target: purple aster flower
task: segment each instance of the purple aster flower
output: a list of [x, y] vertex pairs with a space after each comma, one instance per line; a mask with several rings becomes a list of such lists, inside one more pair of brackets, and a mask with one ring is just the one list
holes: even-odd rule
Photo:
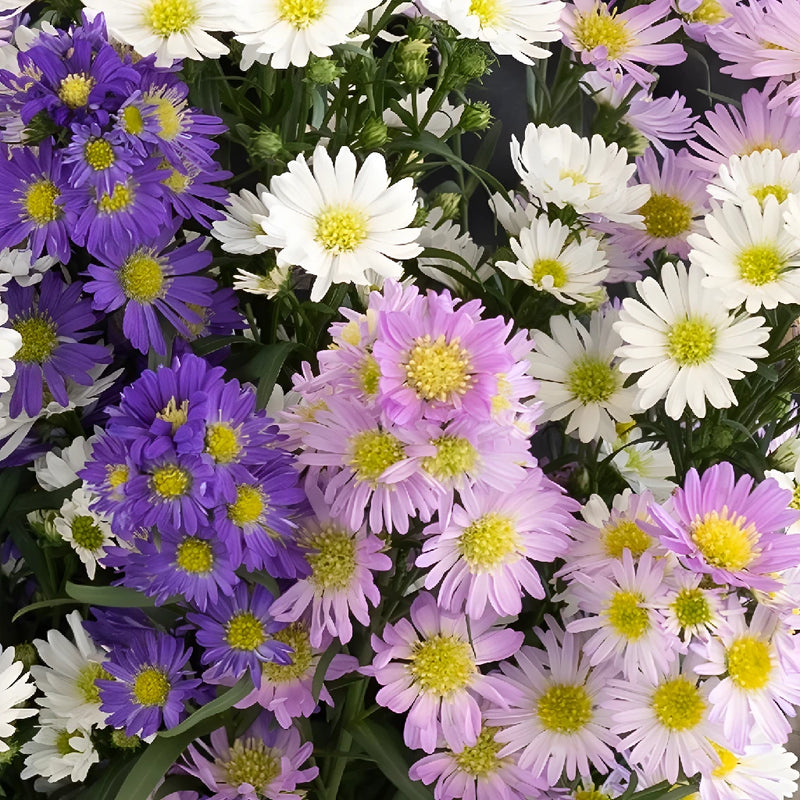
[[148, 633], [155, 633], [152, 622], [146, 614], [140, 609], [133, 608], [125, 610], [93, 607], [91, 610], [94, 620], [87, 619], [82, 622], [83, 626], [93, 641], [98, 645], [110, 650], [118, 646], [123, 642], [127, 643], [133, 638], [140, 637]]
[[92, 507], [110, 516], [113, 530], [129, 530], [131, 526], [130, 521], [121, 510], [125, 499], [124, 488], [131, 476], [137, 472], [130, 457], [130, 445], [125, 440], [106, 432], [94, 441], [91, 454], [84, 468], [78, 473], [82, 480], [90, 487], [97, 498]]
[[220, 598], [203, 613], [189, 613], [186, 618], [197, 628], [196, 637], [198, 644], [204, 649], [200, 660], [209, 667], [203, 674], [203, 680], [213, 684], [223, 679], [236, 681], [249, 670], [255, 686], [260, 686], [263, 662], [274, 662], [284, 665], [292, 663], [291, 646], [273, 637], [284, 625], [275, 621], [271, 609], [273, 598], [267, 589], [260, 585], [255, 585], [250, 592], [246, 583], [239, 582], [230, 596]]
[[[165, 162], [162, 166], [171, 171], [162, 181], [164, 188], [164, 199], [178, 216], [185, 219], [193, 218], [206, 228], [210, 228], [213, 222], [225, 218], [220, 207], [228, 199], [228, 191], [214, 183], [232, 178], [232, 173], [222, 169], [217, 162], [210, 158], [200, 162], [185, 161], [179, 169]], [[208, 201], [214, 202], [212, 206]]]
[[69, 400], [65, 379], [69, 379], [80, 385], [91, 386], [93, 382], [89, 371], [98, 364], [106, 364], [111, 360], [106, 348], [100, 345], [88, 344], [83, 341], [96, 333], [88, 329], [97, 321], [86, 299], [81, 299], [82, 283], [65, 284], [56, 272], [48, 272], [37, 286], [22, 287], [12, 281], [4, 295], [9, 311], [9, 327], [19, 332], [22, 339], [22, 346], [13, 357], [16, 367], [9, 411], [11, 417], [16, 417], [24, 412], [30, 416], [37, 415], [44, 406], [43, 390], [47, 390], [54, 400], [62, 406], [68, 406]]
[[3, 220], [0, 224], [0, 248], [13, 247], [27, 241], [32, 258], [37, 258], [44, 252], [64, 263], [70, 260], [70, 232], [75, 220], [75, 206], [68, 200], [67, 177], [61, 153], [53, 150], [53, 141], [47, 138], [39, 146], [38, 154], [28, 147], [14, 147], [9, 153], [4, 147], [0, 153], [0, 203], [4, 209]]
[[69, 180], [70, 187], [79, 187], [87, 184], [100, 193], [110, 194], [117, 183], [124, 183], [132, 173], [135, 167], [141, 165], [142, 159], [131, 152], [122, 138], [117, 132], [104, 132], [96, 122], [86, 125], [75, 123], [72, 127], [72, 139], [64, 151], [64, 164], [72, 164]]
[[[219, 287], [208, 296], [206, 307], [191, 303], [187, 303], [188, 308], [199, 318], [199, 322], [183, 321], [188, 334], [179, 332], [179, 338], [173, 342], [173, 354], [178, 355], [191, 352], [191, 348], [187, 346], [188, 342], [214, 335], [229, 335], [238, 330], [247, 329], [247, 324], [242, 314], [237, 310], [238, 304], [238, 299], [235, 292], [227, 287]], [[225, 354], [230, 351], [227, 347], [215, 352], [212, 357], [219, 357], [220, 353]]]
[[798, 520], [800, 512], [790, 506], [792, 492], [781, 488], [775, 479], [767, 479], [754, 486], [753, 477], [744, 476], [736, 481], [732, 464], [724, 462], [707, 469], [700, 478], [695, 468], [688, 471], [683, 488], [674, 491], [667, 507], [652, 505], [650, 511], [655, 525], [648, 527], [664, 546], [677, 554], [688, 569], [709, 574], [715, 583], [769, 591], [779, 588], [782, 584], [770, 575], [797, 565], [800, 558], [800, 541], [784, 530]]
[[200, 779], [213, 793], [214, 800], [275, 800], [306, 795], [296, 787], [312, 780], [318, 775], [318, 767], [300, 768], [313, 752], [312, 742], [301, 743], [300, 734], [296, 729], [283, 730], [274, 728], [274, 716], [262, 713], [245, 733], [230, 744], [225, 727], [211, 733], [210, 746], [200, 741], [189, 747], [187, 758], [178, 766], [181, 770]]
[[154, 735], [163, 725], [169, 728], [178, 724], [185, 715], [185, 702], [193, 698], [201, 680], [191, 677], [194, 673], [185, 668], [192, 651], [179, 639], [164, 633], [148, 631], [138, 636], [124, 638], [112, 648], [104, 667], [116, 680], [97, 680], [102, 710], [108, 714], [108, 722], [111, 726], [124, 729], [127, 735], [138, 735], [144, 738]]
[[119, 135], [129, 149], [141, 157], [156, 155], [159, 141], [158, 135], [161, 125], [157, 111], [157, 106], [153, 103], [145, 102], [141, 90], [137, 89], [119, 106], [116, 114], [112, 115], [114, 132]]

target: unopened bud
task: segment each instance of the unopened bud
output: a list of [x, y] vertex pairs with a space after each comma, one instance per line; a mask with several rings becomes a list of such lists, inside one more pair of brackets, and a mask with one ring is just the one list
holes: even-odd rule
[[343, 74], [343, 69], [336, 64], [331, 58], [320, 58], [312, 56], [306, 68], [306, 77], [313, 83], [324, 86], [334, 82]]
[[29, 670], [32, 665], [38, 663], [38, 654], [35, 646], [31, 643], [23, 643], [14, 646], [15, 660], [20, 662], [24, 666], [25, 670]]
[[427, 54], [431, 45], [428, 41], [421, 39], [406, 39], [399, 43], [396, 51], [395, 62], [399, 72], [412, 87], [422, 85], [428, 77], [429, 65]]
[[254, 133], [250, 140], [249, 150], [252, 155], [259, 159], [270, 159], [276, 157], [283, 149], [283, 142], [281, 136], [276, 132], [265, 126], [261, 126], [258, 131]]
[[460, 127], [465, 131], [483, 131], [488, 127], [492, 119], [492, 115], [488, 103], [484, 102], [477, 102], [465, 106], [460, 120]]
[[380, 119], [376, 117], [372, 117], [367, 120], [359, 134], [358, 141], [362, 148], [369, 150], [374, 150], [380, 148], [388, 140], [388, 132], [387, 125]]
[[460, 217], [462, 195], [454, 192], [443, 192], [436, 195], [432, 198], [432, 206], [442, 209], [442, 220], [456, 220]]

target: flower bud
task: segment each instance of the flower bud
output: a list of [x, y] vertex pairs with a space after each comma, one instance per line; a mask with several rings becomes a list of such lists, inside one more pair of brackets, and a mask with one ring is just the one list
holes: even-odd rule
[[343, 74], [343, 70], [331, 58], [321, 58], [312, 56], [306, 68], [306, 78], [313, 83], [324, 86], [334, 82]]
[[478, 80], [489, 72], [494, 59], [491, 53], [483, 43], [469, 39], [460, 39], [455, 44], [453, 58], [455, 64], [454, 71], [459, 77], [462, 85], [474, 80]]
[[388, 130], [386, 124], [380, 119], [376, 117], [370, 117], [364, 125], [358, 136], [358, 142], [361, 147], [368, 150], [374, 150], [380, 148], [388, 140]]
[[422, 39], [407, 39], [399, 42], [395, 56], [395, 64], [402, 77], [412, 86], [421, 86], [428, 77], [429, 65], [427, 56], [431, 43]]
[[487, 102], [478, 102], [469, 104], [464, 107], [460, 121], [460, 126], [465, 132], [485, 130], [490, 125], [492, 118], [490, 107]]
[[276, 157], [283, 149], [283, 142], [280, 135], [276, 132], [267, 127], [262, 125], [252, 136], [249, 143], [249, 150], [252, 156], [261, 160], [267, 160]]
[[442, 211], [442, 220], [456, 220], [460, 217], [462, 195], [454, 192], [441, 192], [432, 197], [431, 203], [433, 207], [439, 207]]
[[38, 662], [38, 654], [35, 646], [31, 643], [27, 642], [27, 643], [18, 644], [14, 646], [15, 660], [20, 662], [26, 670], [30, 670], [30, 667]]

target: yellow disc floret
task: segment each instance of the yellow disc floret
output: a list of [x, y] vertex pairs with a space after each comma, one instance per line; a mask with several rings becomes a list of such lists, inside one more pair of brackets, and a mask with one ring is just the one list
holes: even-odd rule
[[147, 21], [150, 27], [158, 36], [166, 38], [174, 34], [184, 34], [199, 19], [199, 15], [196, 3], [191, 0], [156, 0], [151, 4], [146, 16]]
[[226, 423], [212, 423], [207, 426], [205, 437], [205, 452], [209, 454], [216, 463], [230, 463], [236, 460], [242, 449], [236, 430]]
[[567, 272], [563, 264], [555, 259], [539, 259], [530, 266], [532, 282], [537, 286], [542, 285], [544, 277], [551, 277], [553, 287], [560, 289], [567, 283]]
[[84, 157], [88, 165], [95, 171], [101, 171], [109, 168], [115, 161], [115, 156], [113, 147], [107, 140], [100, 138], [95, 138], [88, 140], [84, 147]]
[[635, 641], [641, 638], [651, 626], [647, 609], [640, 606], [644, 599], [641, 595], [630, 591], [618, 590], [612, 597], [607, 612], [609, 622], [616, 633], [629, 640]]
[[96, 662], [89, 662], [80, 669], [75, 685], [80, 695], [86, 704], [100, 704], [100, 698], [99, 689], [95, 682], [97, 679], [111, 680], [112, 676], [104, 669], [102, 665]]
[[684, 731], [694, 728], [701, 722], [706, 708], [706, 704], [695, 683], [683, 677], [677, 677], [665, 681], [657, 687], [652, 697], [651, 705], [656, 717], [662, 726], [672, 731]]
[[252, 651], [264, 643], [266, 636], [262, 623], [251, 611], [239, 611], [231, 618], [226, 625], [225, 641], [233, 649], [245, 651]]
[[190, 473], [178, 466], [173, 464], [168, 464], [154, 470], [150, 480], [151, 485], [154, 491], [163, 498], [172, 499], [186, 494], [191, 487], [192, 482]]
[[686, 20], [691, 23], [699, 23], [709, 25], [714, 25], [719, 23], [730, 17], [730, 13], [725, 9], [719, 0], [701, 0], [700, 4], [692, 12], [683, 15]]
[[126, 183], [116, 183], [112, 189], [111, 193], [103, 193], [97, 201], [97, 207], [99, 211], [109, 215], [115, 213], [125, 210], [133, 203], [134, 197], [134, 190]]
[[609, 60], [617, 59], [621, 55], [632, 45], [634, 40], [627, 28], [626, 22], [608, 11], [606, 4], [602, 3], [586, 15], [576, 15], [575, 25], [571, 34], [584, 50], [590, 51], [598, 47], [605, 47]]
[[712, 741], [711, 743], [719, 759], [720, 763], [712, 772], [712, 776], [718, 778], [723, 778], [739, 765], [739, 760], [737, 756], [729, 750]]
[[547, 730], [561, 734], [574, 734], [586, 726], [593, 719], [592, 702], [585, 688], [580, 685], [553, 683], [540, 697], [536, 705], [536, 712], [543, 727]]
[[670, 239], [688, 231], [692, 221], [692, 207], [679, 198], [671, 195], [657, 193], [652, 195], [644, 205], [638, 211], [643, 217], [646, 231], [653, 239]]
[[688, 317], [673, 324], [667, 332], [667, 354], [680, 366], [694, 366], [707, 362], [714, 353], [717, 337], [717, 333], [714, 327], [704, 319]]
[[319, 590], [338, 591], [345, 590], [351, 586], [356, 566], [356, 546], [352, 537], [347, 531], [331, 526], [309, 536], [307, 544], [311, 551], [305, 556], [311, 568], [310, 580]]
[[517, 551], [519, 540], [513, 518], [494, 512], [488, 512], [471, 523], [461, 534], [458, 541], [458, 547], [469, 567], [471, 572], [491, 571], [506, 561]]
[[23, 201], [28, 216], [35, 224], [42, 226], [54, 221], [62, 215], [63, 209], [55, 202], [62, 194], [52, 181], [43, 178], [28, 185]]
[[697, 586], [693, 588], [682, 588], [671, 603], [671, 607], [681, 628], [689, 628], [710, 623], [713, 618], [712, 608], [703, 590]]
[[176, 399], [173, 395], [162, 410], [156, 414], [156, 418], [170, 423], [173, 435], [187, 422], [188, 416], [189, 400], [183, 400], [179, 405]]
[[500, 18], [500, 3], [496, 0], [471, 0], [468, 13], [472, 15], [477, 16], [482, 27], [490, 27], [496, 24]]
[[254, 738], [246, 739], [237, 739], [231, 747], [227, 761], [223, 762], [217, 759], [217, 763], [222, 765], [225, 770], [226, 782], [229, 786], [237, 787], [243, 784], [248, 784], [253, 787], [258, 796], [263, 796], [269, 784], [281, 774], [281, 761], [283, 753], [267, 746], [263, 740]]
[[766, 184], [758, 186], [754, 186], [750, 188], [750, 194], [753, 196], [763, 205], [768, 196], [774, 196], [779, 203], [783, 203], [788, 198], [789, 190], [786, 186], [778, 184]]
[[607, 525], [603, 530], [601, 537], [604, 550], [608, 557], [620, 560], [625, 549], [629, 550], [634, 558], [641, 556], [653, 543], [653, 539], [633, 520], [621, 520], [613, 524]]
[[496, 771], [502, 763], [497, 754], [504, 744], [495, 741], [495, 735], [500, 729], [495, 727], [487, 726], [482, 729], [475, 744], [471, 746], [466, 746], [458, 753], [453, 755], [460, 770], [478, 778], [484, 777]]
[[10, 326], [20, 334], [23, 344], [13, 357], [16, 362], [42, 364], [49, 360], [58, 345], [57, 327], [49, 316], [41, 313], [34, 313], [26, 317], [16, 317], [11, 320]]
[[71, 533], [73, 541], [79, 546], [93, 552], [97, 551], [102, 545], [104, 541], [104, 537], [103, 533], [92, 516], [88, 515], [78, 515], [72, 520], [71, 527]]
[[214, 557], [212, 545], [209, 541], [194, 537], [185, 537], [177, 547], [175, 561], [177, 566], [186, 573], [195, 574], [205, 574], [211, 571], [214, 565]]
[[358, 375], [359, 383], [365, 395], [372, 396], [378, 392], [380, 377], [380, 368], [375, 358], [368, 353], [363, 359], [358, 368]]
[[325, 10], [327, 4], [327, 0], [278, 0], [278, 16], [293, 27], [299, 30], [303, 30], [320, 18]]
[[690, 534], [704, 560], [711, 566], [731, 571], [738, 571], [747, 567], [758, 555], [757, 543], [759, 536], [753, 524], [748, 524], [746, 518], [734, 516], [728, 517], [728, 507], [723, 507], [722, 512], [713, 511], [697, 517], [691, 527]]
[[386, 469], [400, 461], [405, 457], [405, 451], [401, 442], [390, 433], [384, 431], [368, 430], [354, 435], [349, 439], [349, 446], [351, 453], [349, 464], [355, 472], [357, 482], [367, 481], [376, 486], [379, 478]]
[[90, 93], [95, 84], [95, 79], [82, 73], [74, 73], [67, 76], [61, 80], [57, 94], [59, 98], [68, 108], [75, 109], [80, 108], [87, 105]]
[[126, 297], [141, 304], [149, 304], [161, 296], [164, 288], [165, 278], [162, 265], [153, 256], [149, 251], [137, 250], [124, 261], [118, 273], [118, 279], [122, 290]]
[[738, 688], [748, 691], [760, 690], [768, 684], [773, 668], [773, 661], [768, 643], [751, 635], [744, 635], [734, 640], [726, 650], [726, 662], [728, 674], [733, 682]]
[[436, 439], [432, 440], [431, 444], [437, 448], [436, 455], [423, 458], [422, 465], [424, 470], [439, 480], [447, 482], [474, 470], [478, 462], [478, 452], [469, 440], [463, 437], [445, 435]]
[[606, 402], [614, 393], [618, 385], [618, 376], [607, 362], [586, 356], [576, 361], [567, 373], [567, 386], [572, 395], [584, 405]]
[[157, 706], [161, 707], [165, 705], [171, 686], [165, 671], [156, 667], [150, 666], [139, 672], [134, 680], [132, 693], [134, 702], [143, 706]]
[[297, 680], [305, 675], [312, 666], [313, 656], [308, 628], [300, 622], [294, 622], [273, 635], [274, 640], [285, 644], [292, 648], [291, 664], [283, 665], [273, 662], [266, 662], [262, 664], [262, 675], [271, 682], [276, 684], [287, 683]]
[[362, 210], [350, 206], [328, 207], [316, 216], [314, 238], [324, 249], [336, 255], [353, 252], [362, 244], [367, 237], [368, 227], [368, 218]]
[[775, 245], [769, 244], [757, 244], [744, 248], [738, 255], [736, 261], [741, 279], [754, 286], [761, 286], [775, 282], [786, 267], [786, 260]]
[[477, 670], [469, 643], [450, 635], [437, 634], [432, 638], [415, 643], [408, 668], [410, 673], [423, 691], [445, 697], [468, 686]]
[[233, 524], [240, 527], [257, 522], [265, 508], [265, 497], [263, 492], [259, 487], [248, 484], [241, 484], [236, 486], [236, 498], [233, 503], [227, 505], [227, 515]]
[[428, 335], [418, 338], [409, 352], [405, 366], [407, 385], [414, 390], [418, 397], [427, 401], [435, 399], [445, 403], [451, 394], [464, 395], [472, 385], [470, 355], [461, 345], [458, 337], [447, 342], [443, 333], [434, 340]]

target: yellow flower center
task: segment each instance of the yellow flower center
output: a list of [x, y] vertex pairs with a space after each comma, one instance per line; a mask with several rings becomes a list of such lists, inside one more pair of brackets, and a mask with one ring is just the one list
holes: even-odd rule
[[110, 468], [108, 472], [108, 481], [109, 485], [113, 490], [125, 484], [129, 478], [129, 468], [125, 465], [117, 465]]
[[592, 12], [585, 15], [577, 15], [572, 33], [575, 39], [585, 50], [590, 51], [597, 47], [606, 47], [608, 59], [615, 60], [633, 44], [633, 38], [629, 32], [625, 21], [616, 17], [615, 13], [609, 13], [607, 6], [604, 2]]
[[712, 619], [712, 609], [704, 592], [700, 587], [694, 588], [684, 588], [680, 590], [671, 605], [677, 620], [681, 628], [689, 628], [694, 626], [708, 624]]
[[265, 508], [265, 498], [261, 488], [248, 484], [236, 485], [236, 498], [233, 504], [227, 504], [227, 515], [233, 524], [239, 527], [254, 523], [259, 519]]
[[736, 755], [729, 750], [712, 741], [711, 743], [719, 759], [720, 763], [712, 772], [712, 776], [718, 778], [724, 778], [739, 765], [739, 760]]
[[205, 437], [205, 452], [211, 455], [216, 463], [232, 463], [240, 453], [242, 449], [237, 433], [229, 424], [220, 422], [211, 424], [207, 426]]
[[146, 103], [155, 105], [159, 126], [158, 136], [167, 141], [171, 141], [176, 138], [182, 128], [181, 117], [178, 110], [168, 98], [151, 95], [145, 95], [143, 99]]
[[71, 525], [71, 532], [73, 540], [78, 546], [93, 552], [97, 551], [102, 546], [104, 539], [103, 533], [91, 515], [79, 515], [74, 518]]
[[779, 203], [783, 203], [788, 198], [789, 194], [788, 188], [783, 185], [775, 184], [763, 184], [765, 185], [755, 186], [750, 189], [750, 194], [753, 196], [763, 205], [767, 197], [774, 196]]
[[640, 595], [631, 591], [619, 590], [613, 595], [607, 613], [609, 622], [614, 630], [621, 636], [632, 641], [640, 639], [650, 627], [649, 615], [647, 609], [642, 608], [640, 604], [645, 599]]
[[185, 537], [176, 548], [176, 565], [186, 573], [195, 574], [208, 574], [214, 566], [214, 557], [211, 542], [193, 537]]
[[99, 689], [95, 682], [97, 679], [109, 680], [113, 677], [103, 668], [101, 664], [94, 662], [89, 662], [80, 669], [78, 677], [75, 683], [77, 689], [84, 702], [90, 704], [100, 704], [100, 699]]
[[670, 358], [680, 366], [694, 366], [707, 362], [714, 352], [717, 336], [716, 330], [703, 318], [688, 318], [676, 322], [667, 330], [667, 352]]
[[316, 216], [314, 238], [324, 249], [336, 255], [353, 252], [362, 244], [367, 237], [368, 218], [362, 210], [350, 206], [328, 207]]
[[191, 0], [155, 0], [150, 6], [145, 18], [151, 29], [159, 36], [165, 38], [178, 33], [185, 33], [199, 19], [199, 15], [196, 3]]
[[308, 629], [300, 622], [295, 622], [274, 634], [272, 638], [291, 647], [294, 651], [291, 655], [292, 660], [291, 664], [283, 665], [272, 662], [266, 662], [262, 664], [262, 675], [274, 684], [288, 683], [302, 678], [312, 666], [313, 656]]
[[583, 686], [570, 684], [554, 683], [540, 697], [536, 706], [536, 712], [543, 727], [547, 730], [562, 734], [574, 734], [586, 726], [593, 718], [592, 704], [591, 699]]
[[653, 543], [652, 538], [635, 522], [631, 520], [622, 520], [612, 525], [606, 526], [602, 533], [602, 544], [608, 557], [620, 560], [625, 549], [629, 550], [634, 558], [641, 556]]
[[567, 272], [565, 268], [558, 260], [552, 259], [540, 259], [531, 264], [531, 274], [534, 285], [541, 286], [544, 278], [548, 276], [552, 278], [552, 285], [556, 288], [562, 288], [567, 282]]
[[368, 396], [374, 395], [378, 392], [380, 377], [380, 369], [378, 363], [372, 355], [367, 354], [362, 361], [359, 367], [358, 374], [359, 382], [364, 393]]
[[702, 720], [706, 705], [696, 685], [683, 676], [667, 680], [659, 685], [653, 695], [651, 704], [656, 717], [662, 726], [672, 731], [684, 731], [696, 727]]
[[726, 651], [726, 662], [728, 674], [735, 685], [744, 690], [760, 690], [768, 684], [772, 672], [773, 666], [769, 645], [765, 642], [750, 635], [744, 635], [734, 640]]
[[588, 790], [586, 789], [579, 789], [575, 791], [574, 800], [611, 800], [610, 796], [595, 789]]
[[482, 27], [489, 27], [494, 25], [500, 20], [501, 14], [500, 3], [496, 0], [471, 0], [468, 13], [478, 17]]
[[267, 746], [263, 740], [253, 738], [237, 739], [231, 747], [227, 762], [223, 762], [217, 759], [217, 763], [225, 767], [226, 783], [233, 787], [237, 787], [243, 784], [248, 784], [254, 788], [256, 793], [260, 796], [264, 794], [269, 784], [281, 774], [282, 753]]
[[436, 455], [423, 458], [422, 466], [425, 471], [441, 481], [450, 481], [474, 469], [478, 462], [478, 452], [468, 439], [462, 437], [445, 435], [430, 442], [437, 448]]
[[325, 10], [327, 4], [327, 0], [279, 0], [278, 5], [278, 14], [280, 18], [299, 30], [304, 29], [320, 18]]
[[144, 669], [136, 676], [133, 686], [133, 699], [138, 705], [147, 706], [165, 706], [171, 686], [167, 676], [163, 670], [151, 666]]
[[460, 534], [458, 548], [469, 566], [471, 572], [491, 571], [506, 561], [516, 551], [519, 540], [513, 518], [494, 512], [488, 512], [473, 522]]
[[477, 670], [469, 643], [453, 636], [438, 634], [427, 640], [415, 643], [408, 669], [414, 679], [423, 691], [442, 696], [464, 689], [469, 683]]
[[357, 482], [367, 481], [377, 486], [378, 480], [385, 470], [405, 458], [405, 451], [401, 442], [390, 433], [376, 430], [368, 430], [357, 433], [349, 439], [349, 443], [352, 454], [348, 463], [355, 470]]
[[155, 414], [158, 419], [171, 423], [173, 436], [179, 428], [187, 422], [188, 416], [188, 400], [183, 401], [178, 405], [175, 397], [172, 396], [163, 410]]
[[717, 24], [727, 19], [730, 15], [718, 0], [701, 0], [701, 2], [695, 10], [682, 16], [689, 22], [711, 25]]
[[84, 148], [84, 157], [88, 165], [95, 171], [101, 171], [109, 168], [115, 161], [114, 151], [112, 145], [104, 139], [100, 138], [96, 138], [88, 141]]
[[795, 509], [800, 510], [800, 484], [794, 483], [792, 499], [789, 504], [789, 507]]
[[478, 778], [487, 776], [496, 771], [501, 764], [501, 759], [498, 758], [497, 754], [503, 745], [495, 740], [495, 735], [499, 728], [488, 726], [482, 729], [474, 746], [465, 746], [460, 753], [454, 753], [455, 760], [460, 770]]
[[427, 400], [437, 399], [442, 402], [447, 401], [449, 395], [453, 393], [464, 395], [471, 386], [470, 370], [471, 366], [469, 354], [461, 345], [458, 337], [447, 343], [442, 333], [433, 342], [428, 334], [417, 339], [410, 351], [406, 365], [406, 384], [414, 390], [418, 397]]
[[319, 590], [342, 591], [350, 587], [356, 567], [356, 546], [351, 536], [345, 531], [331, 526], [310, 536], [308, 540], [308, 547], [313, 551], [306, 554], [306, 559], [311, 568], [310, 580]]
[[62, 208], [55, 203], [61, 194], [59, 190], [52, 181], [43, 178], [30, 184], [25, 194], [24, 200], [25, 210], [32, 221], [41, 227], [59, 218], [63, 213]]
[[172, 169], [168, 177], [161, 182], [176, 194], [182, 194], [192, 182], [192, 178], [187, 174], [185, 174], [175, 169]]
[[665, 194], [653, 194], [643, 206], [638, 211], [643, 217], [646, 230], [651, 237], [657, 239], [667, 239], [675, 237], [689, 230], [692, 219], [692, 213], [691, 206], [684, 202], [680, 198]]
[[36, 363], [41, 364], [49, 360], [53, 352], [58, 345], [57, 327], [48, 315], [35, 313], [27, 317], [16, 317], [11, 320], [10, 326], [20, 334], [23, 344], [13, 357], [15, 361], [26, 363]]
[[706, 562], [712, 566], [731, 571], [738, 571], [746, 568], [759, 553], [756, 547], [759, 537], [757, 532], [752, 524], [747, 525], [743, 517], [728, 518], [728, 509], [724, 507], [721, 515], [715, 511], [696, 518], [691, 528], [691, 537]]
[[58, 732], [54, 745], [55, 748], [58, 754], [62, 756], [66, 756], [72, 753], [79, 752], [70, 744], [70, 739], [76, 735], [76, 732], [63, 729]]
[[125, 183], [117, 183], [113, 188], [111, 194], [103, 193], [97, 202], [97, 208], [102, 212], [106, 214], [113, 214], [127, 209], [132, 203], [134, 199], [134, 193], [130, 186]]
[[231, 648], [244, 651], [252, 651], [264, 643], [266, 636], [262, 623], [252, 612], [242, 611], [235, 614], [227, 623], [225, 641]]
[[86, 105], [91, 91], [95, 84], [95, 79], [82, 73], [73, 73], [61, 80], [57, 94], [60, 100], [69, 108], [74, 109], [82, 107]]
[[618, 382], [617, 376], [608, 363], [597, 359], [586, 356], [576, 361], [567, 374], [567, 386], [572, 395], [584, 405], [605, 402], [613, 395], [617, 388]]
[[118, 279], [122, 290], [126, 297], [144, 305], [151, 303], [161, 295], [164, 285], [164, 274], [161, 264], [151, 255], [141, 251], [136, 251], [126, 259], [118, 273]]
[[140, 110], [137, 106], [130, 105], [123, 109], [121, 118], [122, 126], [126, 132], [134, 136], [140, 135], [144, 130], [144, 121]]
[[169, 464], [156, 469], [151, 477], [151, 486], [155, 492], [164, 498], [171, 499], [186, 494], [191, 486], [191, 475], [185, 470], [174, 464]]
[[775, 246], [771, 244], [752, 245], [742, 250], [737, 257], [736, 262], [741, 279], [755, 286], [761, 286], [776, 281], [786, 266], [786, 261]]

